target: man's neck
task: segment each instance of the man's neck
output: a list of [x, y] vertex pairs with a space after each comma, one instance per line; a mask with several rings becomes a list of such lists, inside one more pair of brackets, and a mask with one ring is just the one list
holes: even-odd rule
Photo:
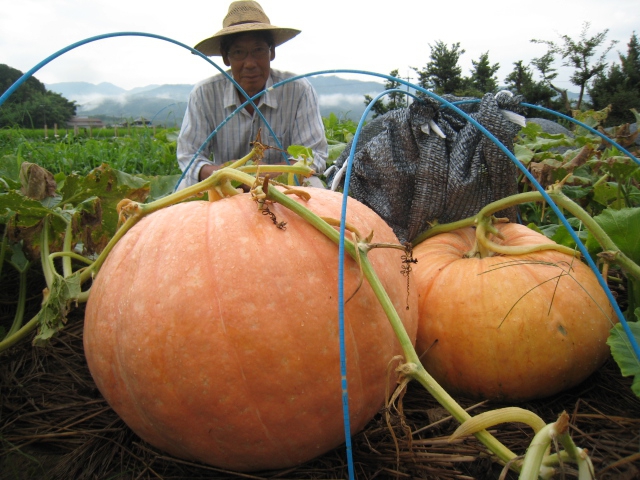
[[[251, 115], [253, 115], [254, 111], [254, 109], [253, 105], [249, 103], [245, 106], [245, 110]], [[237, 91], [238, 96], [241, 103], [242, 104], [243, 103], [247, 100], [244, 96], [240, 91]], [[262, 97], [258, 97], [260, 98], [254, 99], [254, 101], [256, 107], [260, 104]], [[254, 96], [248, 93], [246, 94], [250, 97]]]

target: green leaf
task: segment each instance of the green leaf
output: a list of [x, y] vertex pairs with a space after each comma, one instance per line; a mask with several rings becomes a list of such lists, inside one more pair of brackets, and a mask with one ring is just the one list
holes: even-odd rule
[[616, 149], [605, 150], [599, 162], [599, 168], [604, 171], [611, 174], [615, 178], [619, 180], [630, 177], [634, 172], [638, 170], [638, 165], [629, 158], [628, 156], [624, 155]]
[[548, 238], [552, 239], [553, 237], [561, 226], [557, 224], [537, 225], [533, 223], [529, 223], [528, 227], [543, 234]]
[[[640, 207], [635, 208], [626, 208], [618, 210], [610, 208], [604, 210], [601, 214], [594, 217], [594, 219], [603, 229], [619, 249], [634, 262], [640, 264]], [[596, 242], [590, 235], [589, 242]]]
[[148, 177], [150, 184], [150, 192], [147, 201], [153, 201], [172, 193], [181, 176], [179, 173], [175, 175], [171, 175]]
[[296, 145], [292, 145], [287, 148], [287, 153], [292, 157], [296, 159], [303, 157], [306, 158], [313, 158], [313, 153], [311, 149], [307, 147], [303, 146]]
[[24, 253], [22, 247], [22, 242], [16, 242], [11, 245], [12, 253], [10, 261], [18, 271], [24, 271], [29, 266], [29, 262]]
[[347, 144], [345, 143], [340, 142], [335, 144], [329, 145], [328, 150], [328, 161], [332, 162], [336, 160], [344, 150], [345, 149]]
[[608, 182], [597, 185], [594, 189], [594, 201], [600, 204], [605, 206], [609, 206], [613, 202], [618, 199], [619, 193], [616, 183]]
[[526, 165], [534, 158], [535, 152], [531, 149], [523, 145], [516, 143], [514, 146], [514, 154], [519, 161]]
[[19, 176], [21, 163], [15, 155], [6, 155], [0, 158], [0, 176], [6, 183], [9, 189], [16, 189], [20, 188], [20, 180]]
[[[606, 343], [610, 346], [612, 355], [618, 365], [623, 376], [635, 377], [631, 387], [636, 396], [640, 397], [640, 361], [637, 357], [633, 349], [627, 334], [623, 328], [622, 324], [618, 323], [611, 329], [609, 338]], [[640, 343], [640, 323], [636, 321], [627, 323], [636, 342]], [[636, 309], [635, 314], [636, 318], [640, 319], [640, 309]]]
[[44, 206], [42, 202], [26, 197], [16, 190], [12, 190], [8, 192], [0, 194], [0, 223], [7, 223], [8, 219], [19, 213], [16, 217], [16, 226], [27, 228], [37, 225], [45, 215], [52, 213], [51, 209]]
[[[572, 248], [577, 248], [577, 244], [571, 235], [564, 225], [559, 225], [554, 234], [550, 238], [559, 244]], [[586, 243], [588, 233], [586, 231], [574, 231], [582, 243]]]
[[[568, 197], [575, 201], [578, 201], [587, 197], [591, 193], [592, 189], [589, 187], [585, 188], [584, 186], [570, 185], [565, 185], [562, 190]], [[573, 175], [571, 178], [573, 182], [580, 183], [586, 185], [590, 183], [590, 179], [579, 177]]]
[[543, 134], [529, 141], [524, 141], [521, 143], [531, 150], [536, 151], [546, 151], [553, 148], [571, 146], [573, 145], [572, 141], [562, 134], [557, 134], [553, 135], [549, 134]]

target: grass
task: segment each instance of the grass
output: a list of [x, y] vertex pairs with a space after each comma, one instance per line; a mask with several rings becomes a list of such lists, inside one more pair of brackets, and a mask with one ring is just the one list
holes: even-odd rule
[[0, 130], [0, 157], [11, 155], [23, 161], [35, 163], [54, 173], [60, 172], [68, 175], [73, 172], [81, 174], [85, 174], [104, 163], [108, 164], [114, 169], [133, 174], [156, 175], [170, 175], [180, 173], [176, 157], [176, 146], [177, 130], [171, 129], [132, 128], [115, 131], [114, 129], [84, 130], [77, 132], [71, 130], [59, 131], [58, 137], [53, 135], [53, 131], [49, 129], [47, 139], [43, 130], [8, 129]]

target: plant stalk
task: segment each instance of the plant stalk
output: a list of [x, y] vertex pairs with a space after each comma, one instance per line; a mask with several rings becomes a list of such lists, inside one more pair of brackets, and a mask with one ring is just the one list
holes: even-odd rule
[[[428, 390], [445, 409], [459, 422], [463, 422], [471, 418], [470, 414], [463, 409], [428, 373], [424, 368], [409, 336], [392, 302], [377, 275], [366, 254], [366, 248], [362, 248], [359, 256], [355, 252], [355, 247], [353, 243], [345, 239], [345, 249], [356, 261], [359, 257], [364, 274], [386, 313], [402, 348], [405, 358], [405, 364], [400, 367], [400, 372], [416, 380]], [[270, 188], [267, 195], [269, 199], [279, 203], [298, 214], [337, 244], [341, 241], [338, 231], [318, 216], [286, 195], [274, 188]], [[505, 464], [517, 456], [485, 430], [473, 434]]]

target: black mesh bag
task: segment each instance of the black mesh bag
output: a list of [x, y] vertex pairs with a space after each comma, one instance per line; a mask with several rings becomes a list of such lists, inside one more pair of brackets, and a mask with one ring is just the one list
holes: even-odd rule
[[[436, 223], [447, 223], [475, 215], [486, 204], [517, 192], [517, 168], [502, 150], [470, 121], [435, 99], [428, 98], [413, 102], [408, 108], [393, 110], [362, 127], [354, 155], [349, 186], [349, 195], [366, 204], [380, 215], [391, 227], [402, 242], [410, 241]], [[479, 101], [449, 96], [443, 97], [473, 118], [512, 152], [514, 138], [524, 123], [522, 99], [503, 92], [497, 95], [487, 94]], [[335, 190], [344, 185], [344, 170], [352, 147], [350, 142], [327, 174], [328, 185]], [[516, 213], [515, 208], [498, 214], [515, 221]]]

